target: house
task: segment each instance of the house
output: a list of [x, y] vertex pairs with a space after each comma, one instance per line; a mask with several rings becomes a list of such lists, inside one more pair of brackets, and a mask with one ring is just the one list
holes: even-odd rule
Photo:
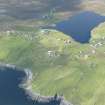
[[71, 40], [69, 39], [65, 40], [64, 39], [64, 44], [67, 45], [69, 45], [71, 42]]
[[48, 56], [51, 57], [55, 56], [55, 52], [53, 51], [48, 51]]
[[92, 54], [95, 54], [97, 52], [94, 50], [92, 50]]
[[89, 55], [85, 54], [87, 55], [84, 55], [84, 58], [85, 60], [88, 59]]

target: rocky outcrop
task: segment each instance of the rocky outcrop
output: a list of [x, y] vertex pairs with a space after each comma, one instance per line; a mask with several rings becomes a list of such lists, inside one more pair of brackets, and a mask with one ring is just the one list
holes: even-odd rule
[[[39, 96], [32, 93], [31, 96], [31, 97], [33, 100], [33, 101], [35, 104], [36, 105], [74, 105], [70, 103], [71, 102], [66, 101], [64, 97], [62, 96], [55, 95], [53, 96]], [[32, 97], [34, 97], [33, 99]]]

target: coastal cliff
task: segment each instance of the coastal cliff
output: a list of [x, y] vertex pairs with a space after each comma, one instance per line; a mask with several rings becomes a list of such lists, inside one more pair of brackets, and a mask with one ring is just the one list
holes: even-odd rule
[[23, 73], [24, 71], [25, 75], [25, 78], [22, 78], [22, 81], [20, 85], [19, 83], [19, 88], [20, 88], [24, 89], [26, 94], [27, 94], [28, 98], [30, 98], [32, 101], [33, 105], [74, 105], [70, 103], [71, 102], [66, 101], [64, 97], [63, 96], [59, 96], [57, 93], [53, 96], [43, 96], [36, 94], [38, 93], [33, 92], [32, 87], [31, 89], [31, 84], [32, 78], [33, 76], [31, 71], [27, 69], [24, 69], [16, 67], [15, 65], [5, 64], [0, 63], [0, 70], [8, 70], [6, 69], [18, 71]]

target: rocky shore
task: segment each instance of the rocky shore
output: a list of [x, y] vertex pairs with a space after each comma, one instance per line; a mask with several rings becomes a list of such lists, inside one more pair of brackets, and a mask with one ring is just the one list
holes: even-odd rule
[[22, 79], [22, 81], [20, 85], [19, 83], [19, 87], [25, 90], [25, 91], [28, 96], [29, 99], [30, 97], [31, 101], [32, 99], [33, 105], [74, 105], [70, 103], [71, 102], [66, 101], [64, 97], [62, 96], [58, 96], [60, 95], [56, 94], [53, 96], [42, 96], [34, 92], [33, 91], [31, 85], [32, 78], [33, 76], [31, 71], [27, 69], [24, 69], [24, 70], [21, 68], [16, 67], [15, 65], [5, 64], [0, 63], [0, 69], [3, 70], [9, 69], [14, 70], [20, 71], [25, 73], [26, 77]]

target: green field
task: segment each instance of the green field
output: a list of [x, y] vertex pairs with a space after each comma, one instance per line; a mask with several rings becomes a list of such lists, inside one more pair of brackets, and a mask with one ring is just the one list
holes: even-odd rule
[[[63, 94], [66, 99], [75, 105], [105, 105], [105, 47], [105, 22], [95, 28], [91, 32], [92, 37], [89, 43], [85, 44], [81, 44], [76, 42], [70, 37], [62, 33], [55, 30], [40, 30], [40, 26], [50, 25], [60, 21], [63, 21], [78, 13], [80, 13], [83, 11], [93, 11], [93, 12], [105, 15], [105, 0], [68, 0], [64, 3], [60, 1], [65, 1], [65, 0], [21, 0], [17, 2], [19, 0], [0, 0], [0, 63], [11, 64], [24, 68], [29, 68], [33, 73], [32, 90], [42, 95], [53, 95], [56, 93]], [[49, 16], [49, 19], [43, 19], [43, 16]], [[38, 15], [39, 17], [32, 18], [33, 15]]]
[[[92, 38], [88, 44], [81, 44], [74, 41], [74, 40], [67, 36], [62, 33], [55, 30], [35, 30], [32, 28], [28, 28], [30, 30], [26, 31], [27, 27], [19, 28], [18, 26], [17, 30], [10, 32], [1, 32], [0, 35], [0, 62], [5, 63], [14, 64], [20, 67], [27, 68], [31, 69], [34, 75], [32, 83], [32, 87], [34, 91], [42, 95], [54, 95], [56, 92], [60, 94], [63, 94], [66, 98], [68, 100], [75, 105], [105, 105], [105, 68], [104, 70], [105, 64], [105, 40], [104, 36], [105, 32], [104, 27], [105, 29], [105, 23], [103, 23], [103, 24], [99, 26], [92, 31]], [[65, 41], [69, 41], [70, 42], [65, 42]]]

